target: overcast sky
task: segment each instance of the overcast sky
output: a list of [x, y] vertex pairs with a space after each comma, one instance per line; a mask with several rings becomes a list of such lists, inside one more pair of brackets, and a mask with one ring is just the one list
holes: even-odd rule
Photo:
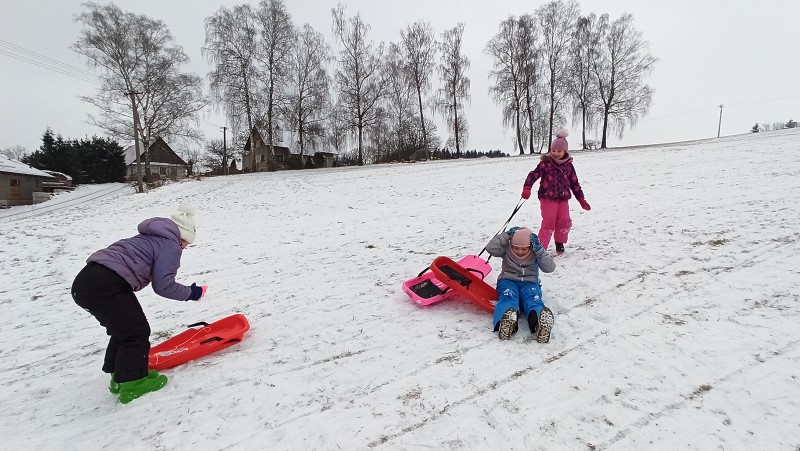
[[[656, 90], [650, 113], [621, 139], [610, 138], [611, 147], [687, 140], [716, 136], [721, 103], [723, 107], [721, 135], [746, 133], [755, 123], [800, 120], [797, 107], [800, 100], [800, 43], [797, 38], [800, 10], [789, 2], [774, 0], [747, 2], [739, 0], [581, 0], [581, 13], [608, 13], [613, 21], [625, 12], [633, 14], [635, 26], [650, 44], [650, 53], [660, 59], [647, 82]], [[78, 100], [79, 95], [94, 95], [98, 83], [43, 68], [61, 63], [66, 71], [89, 71], [84, 59], [69, 49], [80, 29], [72, 18], [81, 11], [81, 2], [66, 0], [3, 0], [0, 29], [0, 149], [19, 144], [31, 151], [41, 146], [41, 135], [48, 126], [68, 139], [104, 134], [85, 122], [93, 107]], [[492, 61], [483, 51], [505, 17], [533, 12], [545, 2], [501, 0], [474, 2], [455, 0], [351, 0], [344, 2], [349, 16], [359, 12], [371, 27], [370, 38], [376, 41], [398, 41], [401, 27], [421, 19], [430, 22], [438, 34], [462, 21], [466, 25], [463, 50], [471, 61], [471, 104], [466, 111], [471, 136], [467, 148], [513, 150], [513, 133], [502, 126], [500, 111], [490, 100], [488, 75]], [[164, 21], [192, 62], [183, 69], [205, 77], [210, 68], [200, 55], [205, 36], [204, 21], [223, 5], [230, 7], [244, 2], [213, 0], [120, 0], [113, 2], [121, 9]], [[309, 23], [332, 43], [330, 10], [339, 2], [329, 0], [287, 0], [287, 6], [295, 25]], [[225, 119], [219, 112], [209, 111], [200, 124], [207, 138], [220, 138]], [[569, 122], [571, 148], [579, 147], [580, 130]], [[440, 123], [439, 132], [444, 141], [448, 135]]]

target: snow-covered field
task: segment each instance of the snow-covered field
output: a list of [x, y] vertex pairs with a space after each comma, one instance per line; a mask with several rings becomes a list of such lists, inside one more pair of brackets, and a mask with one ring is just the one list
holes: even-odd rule
[[[538, 156], [240, 175], [177, 183], [140, 195], [118, 184], [59, 195], [48, 207], [17, 207], [0, 212], [0, 309], [3, 323], [0, 338], [0, 432], [4, 449], [275, 449], [664, 449], [797, 449], [800, 445], [800, 131], [784, 131], [633, 150], [574, 152], [576, 168], [593, 211], [584, 212], [573, 202], [574, 229], [555, 273], [543, 275], [544, 300], [557, 313], [552, 341], [544, 346], [532, 340], [525, 323], [510, 341], [501, 342], [491, 330], [491, 316], [459, 298], [420, 309], [400, 289], [402, 281], [416, 275], [438, 255], [456, 257], [479, 252], [510, 215]], [[137, 222], [152, 216], [167, 216], [186, 200], [199, 207], [198, 239], [184, 254], [179, 281], [209, 284], [208, 296], [198, 303], [163, 300], [146, 287], [139, 296], [152, 327], [154, 344], [183, 331], [186, 325], [241, 312], [252, 325], [242, 344], [164, 372], [171, 379], [166, 388], [122, 406], [107, 390], [108, 377], [100, 371], [107, 336], [95, 320], [72, 302], [68, 288], [90, 252], [135, 233]], [[510, 224], [539, 228], [538, 201], [530, 199]], [[486, 278], [493, 285], [498, 271]]]

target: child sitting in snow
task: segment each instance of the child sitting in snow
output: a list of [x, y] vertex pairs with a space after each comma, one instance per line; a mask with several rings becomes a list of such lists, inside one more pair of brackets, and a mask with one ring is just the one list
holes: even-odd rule
[[543, 304], [538, 270], [548, 273], [555, 271], [555, 264], [552, 257], [547, 253], [539, 242], [538, 237], [527, 228], [512, 227], [505, 233], [501, 233], [492, 238], [485, 248], [490, 255], [502, 258], [502, 269], [497, 281], [498, 300], [494, 312], [494, 331], [499, 331], [500, 340], [506, 340], [518, 330], [518, 317], [521, 310], [527, 317], [531, 333], [536, 335], [537, 343], [548, 343], [554, 321], [554, 316], [551, 310]]
[[537, 180], [541, 179], [538, 194], [542, 219], [538, 237], [543, 248], [547, 249], [551, 238], [554, 234], [556, 253], [561, 255], [565, 250], [564, 246], [568, 239], [568, 234], [572, 226], [568, 201], [571, 197], [571, 190], [583, 209], [588, 211], [592, 208], [586, 200], [577, 177], [572, 158], [567, 151], [568, 145], [566, 138], [567, 134], [566, 129], [561, 129], [551, 144], [549, 153], [542, 156], [541, 160], [535, 169], [531, 171], [525, 180], [521, 197], [529, 200], [532, 186]]
[[162, 297], [184, 301], [199, 301], [205, 294], [207, 286], [184, 286], [175, 281], [183, 249], [194, 241], [196, 232], [194, 212], [189, 206], [183, 206], [170, 218], [150, 218], [137, 225], [139, 234], [131, 238], [120, 240], [90, 255], [85, 266], [75, 278], [71, 291], [74, 301], [97, 319], [110, 337], [102, 370], [111, 374], [110, 391], [118, 396], [121, 403], [127, 403], [147, 393], [158, 390], [167, 383], [167, 377], [153, 370], [148, 372], [148, 366], [150, 326], [134, 292], [143, 289], [152, 281], [154, 291]]

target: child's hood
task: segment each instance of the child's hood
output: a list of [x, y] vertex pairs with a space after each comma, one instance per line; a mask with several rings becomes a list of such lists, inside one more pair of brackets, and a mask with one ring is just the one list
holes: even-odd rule
[[[556, 160], [548, 153], [541, 155], [540, 159], [543, 163], [544, 162], [548, 160], [552, 160], [556, 164]], [[572, 156], [567, 152], [565, 150], [562, 160], [566, 160], [562, 163], [571, 163], [573, 160]]]
[[171, 240], [180, 243], [180, 231], [177, 224], [172, 219], [156, 217], [145, 220], [138, 225], [138, 232], [143, 235], [149, 235], [163, 237]]

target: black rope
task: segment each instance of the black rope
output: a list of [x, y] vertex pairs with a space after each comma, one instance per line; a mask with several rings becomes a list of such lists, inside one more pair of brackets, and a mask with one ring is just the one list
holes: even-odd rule
[[[510, 222], [515, 215], [521, 208], [523, 203], [524, 205], [525, 199], [521, 197], [516, 206], [511, 214], [507, 220], [500, 229], [494, 236], [496, 236], [501, 233], [503, 233]], [[485, 246], [482, 251], [478, 255], [479, 258], [486, 250]], [[488, 262], [491, 257], [490, 255], [486, 261]]]

